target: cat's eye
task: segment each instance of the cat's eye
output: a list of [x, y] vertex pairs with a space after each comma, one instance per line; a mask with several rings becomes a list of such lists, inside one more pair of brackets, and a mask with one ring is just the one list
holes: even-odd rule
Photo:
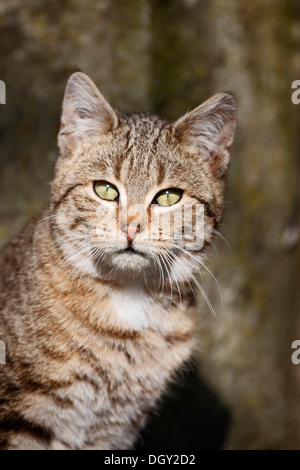
[[116, 187], [113, 185], [105, 181], [96, 181], [94, 184], [94, 189], [97, 195], [102, 199], [104, 199], [110, 201], [117, 201], [119, 197], [119, 193]]
[[174, 188], [170, 188], [172, 189], [168, 189], [160, 191], [155, 197], [153, 202], [161, 206], [168, 206], [172, 205], [176, 203], [180, 200], [182, 195], [182, 191], [178, 189]]

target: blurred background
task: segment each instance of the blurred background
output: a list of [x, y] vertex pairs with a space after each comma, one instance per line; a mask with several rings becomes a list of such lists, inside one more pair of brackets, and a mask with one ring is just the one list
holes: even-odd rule
[[228, 183], [226, 212], [221, 230], [226, 242], [220, 237], [213, 250], [209, 266], [220, 283], [223, 296], [222, 303], [214, 279], [205, 275], [205, 288], [217, 314], [216, 321], [199, 295], [199, 348], [193, 367], [184, 373], [179, 385], [169, 392], [170, 398], [161, 403], [161, 411], [153, 417], [138, 444], [139, 448], [209, 449], [222, 448], [245, 449], [273, 449], [300, 448], [300, 367], [291, 363], [291, 342], [300, 338], [299, 304], [300, 252], [299, 244], [300, 188], [300, 107], [291, 103], [292, 82], [300, 78], [300, 6], [297, 0], [255, 0], [248, 2], [227, 0], [68, 0], [0, 0], [0, 79], [5, 81], [7, 89], [6, 105], [0, 105], [0, 240], [1, 246], [45, 204], [57, 154], [56, 139], [64, 88], [69, 75], [78, 68], [90, 75], [113, 106], [124, 112], [149, 111], [173, 120], [219, 91], [231, 91], [238, 101], [238, 124]]

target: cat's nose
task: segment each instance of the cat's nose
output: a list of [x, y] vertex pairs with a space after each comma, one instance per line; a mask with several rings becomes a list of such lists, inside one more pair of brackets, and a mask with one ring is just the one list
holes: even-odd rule
[[130, 242], [132, 242], [136, 236], [141, 230], [140, 224], [126, 224], [122, 229], [123, 232], [127, 234], [127, 240]]

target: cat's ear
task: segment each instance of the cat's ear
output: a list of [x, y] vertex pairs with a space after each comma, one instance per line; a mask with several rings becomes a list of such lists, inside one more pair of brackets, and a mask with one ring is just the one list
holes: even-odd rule
[[182, 145], [186, 147], [190, 152], [208, 160], [210, 164], [213, 174], [218, 177], [222, 177], [226, 172], [230, 158], [230, 151], [233, 140], [236, 124], [236, 106], [233, 97], [227, 93], [220, 93], [215, 95], [204, 103], [182, 117], [174, 124], [174, 131], [175, 135]]
[[58, 143], [62, 154], [71, 154], [79, 142], [91, 137], [107, 133], [114, 129], [118, 125], [118, 120], [115, 112], [100, 92], [92, 80], [85, 74], [81, 72], [75, 72], [69, 79], [66, 88], [64, 97], [60, 131], [58, 137]]

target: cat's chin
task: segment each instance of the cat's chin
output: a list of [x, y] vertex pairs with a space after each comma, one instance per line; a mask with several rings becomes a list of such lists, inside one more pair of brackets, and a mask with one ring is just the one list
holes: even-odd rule
[[142, 272], [146, 269], [150, 267], [151, 263], [149, 258], [142, 253], [134, 250], [125, 250], [116, 254], [111, 258], [110, 262], [113, 268], [120, 271], [140, 274]]
[[134, 279], [140, 279], [152, 274], [155, 269], [152, 259], [143, 253], [136, 250], [127, 250], [125, 249], [112, 253], [104, 258], [100, 264], [94, 266], [97, 272], [96, 276], [101, 280], [114, 281], [123, 283], [125, 282], [129, 282]]

